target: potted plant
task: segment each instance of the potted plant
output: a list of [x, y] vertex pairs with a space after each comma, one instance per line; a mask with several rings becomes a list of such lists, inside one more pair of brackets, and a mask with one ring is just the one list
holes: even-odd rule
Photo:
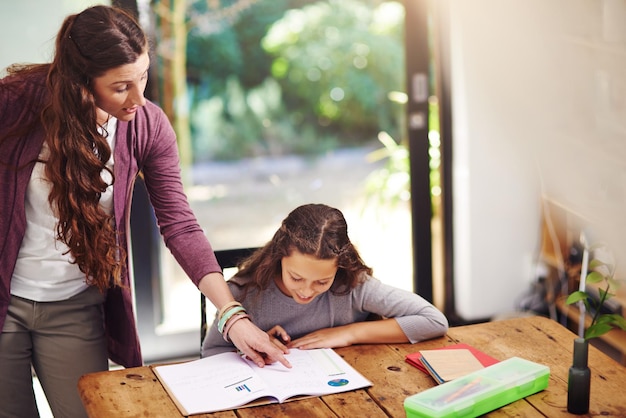
[[615, 266], [594, 258], [589, 264], [588, 268], [589, 272], [585, 279], [585, 285], [597, 286], [598, 295], [594, 298], [587, 290], [586, 286], [579, 290], [573, 292], [566, 298], [566, 304], [582, 304], [580, 321], [584, 324], [584, 315], [589, 314], [592, 318], [591, 323], [584, 332], [584, 336], [576, 338], [574, 342], [574, 354], [573, 363], [569, 370], [568, 383], [568, 412], [576, 414], [584, 414], [588, 412], [589, 406], [590, 384], [590, 371], [587, 365], [588, 345], [590, 340], [618, 328], [626, 331], [626, 320], [621, 314], [611, 313], [603, 313], [607, 302], [615, 293], [620, 283], [614, 278]]

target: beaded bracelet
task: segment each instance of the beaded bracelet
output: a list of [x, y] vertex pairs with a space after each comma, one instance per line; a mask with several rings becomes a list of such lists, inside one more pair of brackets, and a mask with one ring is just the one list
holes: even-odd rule
[[239, 312], [241, 312], [245, 313], [245, 308], [242, 306], [235, 306], [230, 309], [219, 319], [218, 324], [218, 330], [222, 335], [223, 333], [224, 326], [228, 320], [234, 315]]
[[226, 342], [230, 342], [229, 338], [228, 337], [228, 333], [234, 323], [238, 321], [240, 319], [246, 318], [250, 318], [250, 316], [246, 313], [237, 313], [227, 322], [223, 332], [223, 337]]
[[221, 319], [226, 311], [231, 308], [235, 306], [241, 306], [241, 303], [237, 301], [231, 301], [226, 304], [219, 310], [218, 317], [219, 318]]

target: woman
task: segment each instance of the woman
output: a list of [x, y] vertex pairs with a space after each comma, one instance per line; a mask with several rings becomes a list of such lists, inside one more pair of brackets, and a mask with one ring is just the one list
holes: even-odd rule
[[[438, 309], [417, 294], [386, 285], [372, 277], [372, 269], [365, 265], [349, 238], [346, 220], [340, 210], [321, 204], [308, 204], [296, 208], [289, 214], [271, 240], [242, 263], [237, 273], [228, 283], [239, 305], [235, 303], [220, 316], [229, 317], [231, 326], [250, 315], [259, 327], [267, 331], [272, 340], [280, 349], [297, 348], [301, 349], [342, 347], [362, 343], [388, 343], [415, 342], [444, 335], [448, 328], [448, 321]], [[203, 342], [202, 356], [208, 356], [233, 349], [228, 321], [216, 319], [217, 327], [212, 327]]]
[[[134, 180], [141, 170], [166, 245], [198, 287], [218, 309], [234, 301], [211, 249], [183, 194], [175, 135], [163, 111], [143, 97], [150, 62], [147, 38], [137, 22], [121, 9], [97, 5], [65, 19], [58, 34], [54, 59], [48, 64], [9, 67], [7, 76], [0, 81], [0, 236], [4, 237], [0, 250], [0, 417], [38, 417], [32, 386], [31, 364], [37, 374], [55, 417], [86, 416], [76, 389], [77, 378], [86, 373], [108, 369], [108, 358], [126, 367], [143, 364], [132, 309], [128, 225]], [[281, 350], [271, 343], [267, 335], [246, 318], [232, 325], [230, 335], [236, 346], [260, 365], [277, 360], [288, 366]]]

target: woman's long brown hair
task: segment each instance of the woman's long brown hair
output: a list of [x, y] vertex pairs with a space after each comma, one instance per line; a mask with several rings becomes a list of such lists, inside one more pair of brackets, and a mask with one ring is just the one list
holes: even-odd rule
[[322, 204], [305, 204], [294, 209], [283, 221], [271, 240], [263, 247], [258, 250], [240, 264], [236, 277], [252, 277], [248, 285], [262, 290], [266, 288], [273, 279], [281, 275], [282, 258], [291, 255], [294, 250], [306, 255], [310, 255], [322, 260], [335, 259], [338, 268], [331, 291], [338, 294], [346, 293], [358, 285], [364, 274], [372, 275], [372, 269], [365, 264], [354, 246], [349, 239], [347, 223], [341, 211], [335, 208]]
[[46, 85], [49, 94], [40, 119], [45, 131], [49, 154], [44, 160], [46, 177], [52, 185], [49, 201], [59, 220], [56, 232], [57, 238], [66, 244], [77, 265], [86, 276], [87, 283], [97, 286], [102, 291], [114, 285], [121, 285], [123, 268], [127, 258], [118, 239], [113, 216], [106, 213], [99, 204], [101, 196], [109, 185], [103, 180], [101, 175], [111, 155], [111, 149], [106, 139], [98, 130], [97, 114], [92, 85], [93, 80], [113, 68], [133, 63], [148, 49], [146, 36], [134, 18], [122, 10], [106, 6], [95, 6], [65, 18], [56, 39], [54, 60], [49, 65], [26, 67], [20, 70], [26, 75], [47, 69]]

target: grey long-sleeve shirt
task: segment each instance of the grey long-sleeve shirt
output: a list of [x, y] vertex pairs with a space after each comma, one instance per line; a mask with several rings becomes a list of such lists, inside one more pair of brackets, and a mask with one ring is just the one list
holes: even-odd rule
[[[241, 300], [243, 291], [241, 287], [234, 284], [233, 279], [242, 284], [244, 278], [231, 279], [228, 284], [236, 300], [240, 300], [255, 324], [266, 332], [276, 325], [282, 326], [293, 340], [319, 329], [340, 326], [352, 323], [365, 321], [370, 314], [376, 314], [388, 318], [395, 318], [411, 343], [442, 336], [448, 330], [448, 322], [445, 316], [433, 305], [417, 294], [390, 286], [368, 275], [364, 282], [345, 295], [336, 295], [329, 291], [317, 296], [310, 304], [299, 304], [281, 292], [273, 281], [260, 297], [256, 288], [249, 290], [245, 300]], [[217, 329], [217, 318], [207, 333], [202, 349], [202, 357], [235, 350], [234, 345], [225, 341]]]

